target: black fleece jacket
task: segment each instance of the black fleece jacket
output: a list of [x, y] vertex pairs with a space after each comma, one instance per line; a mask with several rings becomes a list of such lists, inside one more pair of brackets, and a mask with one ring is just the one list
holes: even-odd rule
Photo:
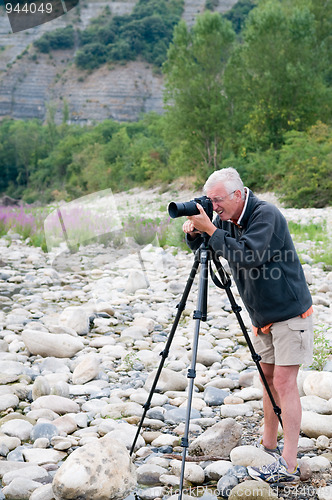
[[[249, 189], [247, 195], [249, 199], [239, 227], [230, 221], [222, 221], [218, 215], [213, 222], [217, 229], [209, 239], [209, 247], [215, 252], [216, 256], [223, 256], [228, 262], [234, 279], [244, 304], [247, 309], [254, 326], [261, 327], [271, 323], [282, 321], [298, 316], [307, 311], [313, 303], [307, 286], [302, 267], [298, 257], [284, 217], [275, 205], [259, 200]], [[193, 240], [186, 239], [190, 248], [195, 251], [203, 241], [200, 236]]]

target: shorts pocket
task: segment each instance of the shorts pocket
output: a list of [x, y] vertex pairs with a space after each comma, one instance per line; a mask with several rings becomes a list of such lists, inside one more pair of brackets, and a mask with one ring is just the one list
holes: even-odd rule
[[287, 324], [289, 328], [290, 329], [294, 331], [304, 331], [308, 329], [308, 323], [305, 318], [293, 318], [290, 320], [288, 320]]

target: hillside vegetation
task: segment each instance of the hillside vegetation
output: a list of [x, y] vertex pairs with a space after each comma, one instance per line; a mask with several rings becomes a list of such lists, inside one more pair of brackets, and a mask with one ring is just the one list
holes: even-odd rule
[[[54, 119], [56, 110], [49, 105], [47, 123], [43, 124], [36, 120], [24, 121], [3, 120], [0, 127], [0, 153], [0, 190], [30, 202], [37, 200], [47, 202], [56, 199], [69, 199], [110, 187], [115, 191], [141, 184], [150, 185], [170, 182], [179, 177], [193, 176], [199, 186], [214, 169], [230, 165], [238, 168], [246, 184], [255, 189], [272, 189], [278, 192], [290, 206], [321, 207], [331, 203], [332, 195], [331, 63], [332, 53], [332, 5], [320, 0], [296, 0], [240, 2], [226, 16], [206, 10], [191, 28], [182, 21], [175, 23], [176, 10], [182, 2], [139, 1], [137, 5], [136, 15], [144, 4], [152, 8], [174, 7], [169, 19], [167, 37], [171, 26], [175, 26], [162, 68], [165, 81], [165, 111], [163, 115], [148, 113], [136, 122], [123, 124], [109, 119], [96, 125], [80, 126], [68, 125], [68, 104], [63, 102], [63, 124], [57, 125]], [[86, 47], [99, 37], [107, 35], [114, 21], [94, 24], [79, 36]], [[135, 40], [142, 27], [139, 20], [127, 16], [128, 23], [122, 26], [128, 40]], [[158, 44], [147, 45], [143, 36], [138, 57], [152, 57]], [[109, 55], [118, 43], [124, 44], [125, 37], [108, 43]], [[154, 63], [160, 66], [165, 53], [156, 51]], [[56, 43], [51, 37], [48, 50], [53, 50]], [[157, 17], [156, 10], [151, 10], [148, 17]], [[72, 36], [69, 27], [65, 36]]]

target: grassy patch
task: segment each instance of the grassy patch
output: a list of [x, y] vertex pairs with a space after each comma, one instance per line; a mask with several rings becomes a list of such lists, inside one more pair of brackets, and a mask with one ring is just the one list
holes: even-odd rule
[[289, 221], [288, 226], [295, 243], [302, 243], [308, 241], [311, 243], [306, 252], [313, 260], [314, 263], [322, 262], [327, 266], [332, 266], [332, 242], [327, 230], [327, 226], [326, 222], [323, 224], [317, 224], [313, 223], [307, 224], [302, 224]]

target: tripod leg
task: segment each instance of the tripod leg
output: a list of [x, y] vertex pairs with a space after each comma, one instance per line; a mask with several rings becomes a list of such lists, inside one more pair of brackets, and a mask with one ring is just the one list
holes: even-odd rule
[[188, 437], [189, 433], [190, 418], [193, 392], [194, 386], [194, 381], [196, 374], [196, 369], [195, 371], [196, 364], [198, 345], [200, 322], [202, 320], [206, 320], [208, 273], [208, 251], [205, 249], [201, 249], [201, 266], [198, 295], [197, 304], [197, 309], [194, 313], [194, 318], [196, 320], [192, 352], [192, 357], [191, 366], [188, 372], [187, 376], [189, 379], [187, 406], [184, 435], [181, 441], [181, 444], [183, 448], [180, 480], [180, 484], [178, 500], [182, 500], [185, 465], [186, 454], [189, 443]]
[[242, 308], [237, 304], [230, 288], [231, 283], [230, 279], [226, 276], [225, 272], [221, 264], [214, 255], [213, 260], [223, 284], [222, 288], [225, 289], [233, 311], [235, 314], [239, 323], [241, 329], [251, 353], [252, 358], [256, 365], [263, 383], [268, 395], [272, 405], [274, 412], [278, 418], [278, 419], [282, 427], [281, 410], [275, 401], [263, 371], [260, 364], [261, 356], [257, 354], [254, 348], [240, 313]]
[[195, 277], [197, 272], [198, 267], [200, 263], [199, 257], [199, 253], [196, 253], [194, 262], [189, 276], [181, 299], [177, 307], [178, 309], [173, 325], [164, 349], [160, 354], [161, 356], [161, 360], [147, 400], [143, 407], [143, 414], [139, 423], [134, 440], [132, 444], [130, 452], [130, 456], [133, 454], [136, 443], [142, 427], [145, 416], [150, 407], [151, 401], [157, 385], [160, 375], [166, 359], [167, 359], [172, 341], [182, 313], [185, 308], [187, 299]]

